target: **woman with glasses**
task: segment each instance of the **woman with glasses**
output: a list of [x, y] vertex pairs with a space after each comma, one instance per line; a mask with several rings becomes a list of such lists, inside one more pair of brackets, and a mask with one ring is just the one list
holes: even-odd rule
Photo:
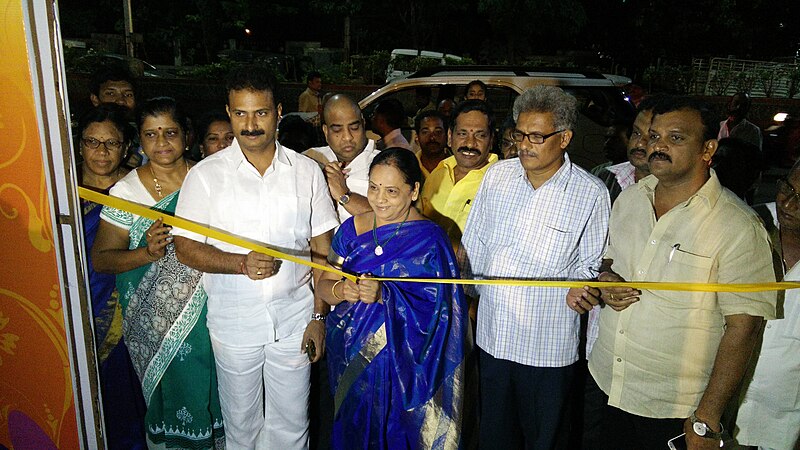
[[[176, 259], [170, 228], [160, 219], [155, 221], [113, 208], [104, 207], [101, 214], [102, 221], [92, 253], [96, 271], [116, 274], [123, 319], [123, 331], [147, 406], [145, 421], [148, 448], [210, 449], [224, 447], [223, 424], [217, 389], [216, 369], [206, 322], [206, 295], [200, 282], [202, 274], [182, 264]], [[185, 158], [187, 121], [173, 98], [159, 97], [147, 101], [138, 115], [137, 122], [142, 148], [148, 159], [147, 163], [122, 178], [111, 190], [111, 195], [147, 206], [165, 215], [173, 215], [181, 186], [191, 166]]]
[[[747, 387], [738, 412], [734, 436], [739, 444], [774, 449], [795, 449], [800, 443], [800, 291], [795, 289], [785, 291], [783, 319], [767, 321], [760, 350], [750, 359], [755, 365], [750, 378], [743, 384]], [[795, 163], [786, 178], [778, 180], [776, 202], [757, 206], [772, 238], [773, 253], [776, 257], [776, 279], [787, 281], [800, 281], [800, 193], [800, 163]]]
[[[115, 275], [95, 272], [90, 255], [88, 262], [88, 278], [91, 297], [97, 361], [103, 404], [107, 443], [110, 448], [145, 448], [144, 421], [145, 406], [138, 380], [130, 360], [127, 347], [122, 339], [122, 319], [115, 283]], [[107, 194], [109, 189], [129, 172], [121, 166], [122, 159], [130, 143], [132, 130], [125, 120], [127, 109], [114, 104], [105, 104], [92, 109], [81, 118], [78, 130], [78, 148], [82, 161], [78, 168], [78, 178], [80, 186]], [[82, 199], [84, 238], [88, 254], [93, 247], [100, 221], [101, 205]]]

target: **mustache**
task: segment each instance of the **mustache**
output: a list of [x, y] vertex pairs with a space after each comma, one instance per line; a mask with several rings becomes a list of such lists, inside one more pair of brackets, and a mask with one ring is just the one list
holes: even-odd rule
[[671, 159], [669, 155], [663, 152], [659, 152], [657, 151], [651, 154], [648, 158], [648, 162], [652, 162], [654, 159], [659, 158], [664, 159], [670, 162], [671, 162]]
[[636, 147], [633, 148], [628, 151], [629, 156], [630, 155], [632, 155], [636, 153], [646, 154], [646, 150], [642, 148]]
[[265, 134], [264, 130], [263, 130], [258, 129], [250, 131], [246, 130], [241, 130], [240, 134], [243, 136], [257, 136]]
[[480, 154], [482, 153], [479, 149], [466, 146], [462, 146], [457, 149], [457, 152], [464, 153], [462, 152], [469, 151], [476, 152]]

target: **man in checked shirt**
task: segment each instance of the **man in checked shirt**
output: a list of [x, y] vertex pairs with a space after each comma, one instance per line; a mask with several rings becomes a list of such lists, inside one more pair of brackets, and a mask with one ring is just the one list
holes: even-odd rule
[[[465, 275], [483, 279], [508, 278], [588, 280], [596, 277], [605, 248], [610, 204], [608, 191], [598, 179], [571, 162], [566, 152], [577, 121], [577, 100], [557, 87], [540, 86], [524, 92], [514, 103], [513, 114], [517, 126], [511, 135], [517, 143], [520, 158], [498, 162], [488, 169], [477, 194], [466, 224], [462, 242], [466, 254]], [[480, 446], [484, 449], [550, 449], [553, 445], [560, 415], [578, 356], [579, 315], [566, 305], [567, 289], [500, 285], [478, 286], [481, 300], [478, 307], [477, 344], [480, 350], [480, 378], [481, 400]]]

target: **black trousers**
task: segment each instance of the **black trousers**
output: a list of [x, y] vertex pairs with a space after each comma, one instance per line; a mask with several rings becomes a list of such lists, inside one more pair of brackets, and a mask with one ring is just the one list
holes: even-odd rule
[[481, 409], [479, 447], [483, 449], [498, 449], [506, 450], [523, 448], [527, 449], [548, 450], [553, 447], [565, 400], [574, 370], [574, 365], [557, 368], [544, 368], [528, 366], [510, 361], [495, 358], [484, 351], [480, 349], [480, 375]]
[[589, 375], [590, 381], [599, 392], [595, 400], [601, 396], [603, 405], [599, 429], [594, 429], [588, 436], [584, 435], [584, 448], [594, 450], [619, 450], [668, 449], [667, 441], [683, 433], [683, 426], [685, 419], [676, 418], [660, 419], [644, 417], [629, 413], [607, 404], [608, 398]]

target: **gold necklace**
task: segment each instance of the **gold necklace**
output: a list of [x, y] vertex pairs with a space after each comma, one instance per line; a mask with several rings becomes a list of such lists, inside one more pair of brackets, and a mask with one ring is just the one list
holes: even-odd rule
[[395, 230], [393, 234], [382, 244], [379, 241], [377, 237], [377, 232], [376, 230], [377, 226], [376, 215], [373, 216], [373, 226], [372, 230], [373, 240], [376, 246], [374, 252], [376, 256], [382, 256], [384, 252], [383, 247], [387, 245], [399, 232], [402, 227], [406, 222], [409, 216], [410, 210], [410, 206], [404, 218], [400, 224]]
[[162, 187], [159, 183], [157, 178], [156, 177], [152, 168], [152, 162], [149, 166], [150, 171], [153, 178], [154, 186], [155, 189], [160, 199], [161, 198], [163, 197], [162, 191]]
[[[162, 186], [159, 183], [157, 177], [156, 177], [152, 168], [152, 163], [150, 163], [149, 168], [150, 171], [153, 178], [154, 185], [154, 189], [155, 189], [159, 197], [159, 198], [163, 198], [162, 190], [163, 190]], [[184, 158], [186, 172], [184, 176], [184, 179], [189, 169], [188, 166], [188, 162]]]

